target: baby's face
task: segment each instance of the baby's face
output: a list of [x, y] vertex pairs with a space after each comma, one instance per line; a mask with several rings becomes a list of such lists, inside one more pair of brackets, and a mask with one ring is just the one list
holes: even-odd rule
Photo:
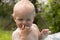
[[15, 20], [17, 26], [20, 27], [23, 25], [29, 27], [31, 26], [33, 22], [33, 18], [27, 17], [22, 17], [16, 16], [14, 20]]

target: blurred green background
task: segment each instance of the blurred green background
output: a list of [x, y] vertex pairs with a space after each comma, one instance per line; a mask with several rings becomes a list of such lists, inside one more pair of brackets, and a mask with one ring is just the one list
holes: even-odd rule
[[[60, 32], [60, 0], [50, 0], [44, 1], [40, 0], [36, 1], [38, 0], [30, 0], [34, 5], [35, 7], [36, 15], [34, 23], [38, 25], [38, 27], [40, 30], [41, 32], [41, 30], [46, 28], [51, 29], [49, 30], [53, 33]], [[12, 37], [12, 33], [16, 28], [15, 21], [14, 23], [13, 19], [11, 15], [13, 13], [12, 10], [13, 12], [13, 8], [14, 4], [18, 1], [13, 0], [11, 2], [10, 0], [8, 1], [4, 0], [6, 1], [3, 0], [0, 0], [0, 40], [12, 40], [11, 37]], [[40, 3], [40, 1], [41, 1], [41, 2]]]

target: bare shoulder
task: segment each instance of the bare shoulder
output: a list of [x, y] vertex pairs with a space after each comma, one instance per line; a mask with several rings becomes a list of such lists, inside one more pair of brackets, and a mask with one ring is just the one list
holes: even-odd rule
[[35, 24], [32, 24], [33, 27], [37, 28], [39, 27]]
[[32, 24], [32, 26], [34, 29], [39, 31], [39, 29], [37, 25], [36, 24]]
[[34, 26], [38, 26], [36, 24], [32, 24]]

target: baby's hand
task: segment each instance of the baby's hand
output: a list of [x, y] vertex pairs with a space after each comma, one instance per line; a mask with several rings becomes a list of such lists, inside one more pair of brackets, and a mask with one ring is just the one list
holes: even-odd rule
[[41, 32], [42, 36], [42, 40], [44, 40], [50, 33], [49, 29], [43, 29]]
[[46, 35], [49, 34], [49, 29], [44, 29], [41, 31], [42, 35]]
[[20, 27], [21, 31], [21, 36], [27, 37], [26, 36], [31, 32], [31, 28], [24, 25], [22, 25], [21, 29]]
[[39, 40], [41, 40], [45, 38], [49, 33], [49, 29], [44, 29], [40, 32], [39, 33]]

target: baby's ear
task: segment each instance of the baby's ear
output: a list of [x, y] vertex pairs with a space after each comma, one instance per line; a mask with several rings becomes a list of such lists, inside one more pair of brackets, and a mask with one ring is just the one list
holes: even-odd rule
[[16, 17], [13, 17], [13, 18], [16, 23]]
[[12, 17], [15, 22], [16, 22], [16, 15], [15, 17], [12, 13]]
[[16, 23], [16, 17], [14, 15], [13, 19]]

